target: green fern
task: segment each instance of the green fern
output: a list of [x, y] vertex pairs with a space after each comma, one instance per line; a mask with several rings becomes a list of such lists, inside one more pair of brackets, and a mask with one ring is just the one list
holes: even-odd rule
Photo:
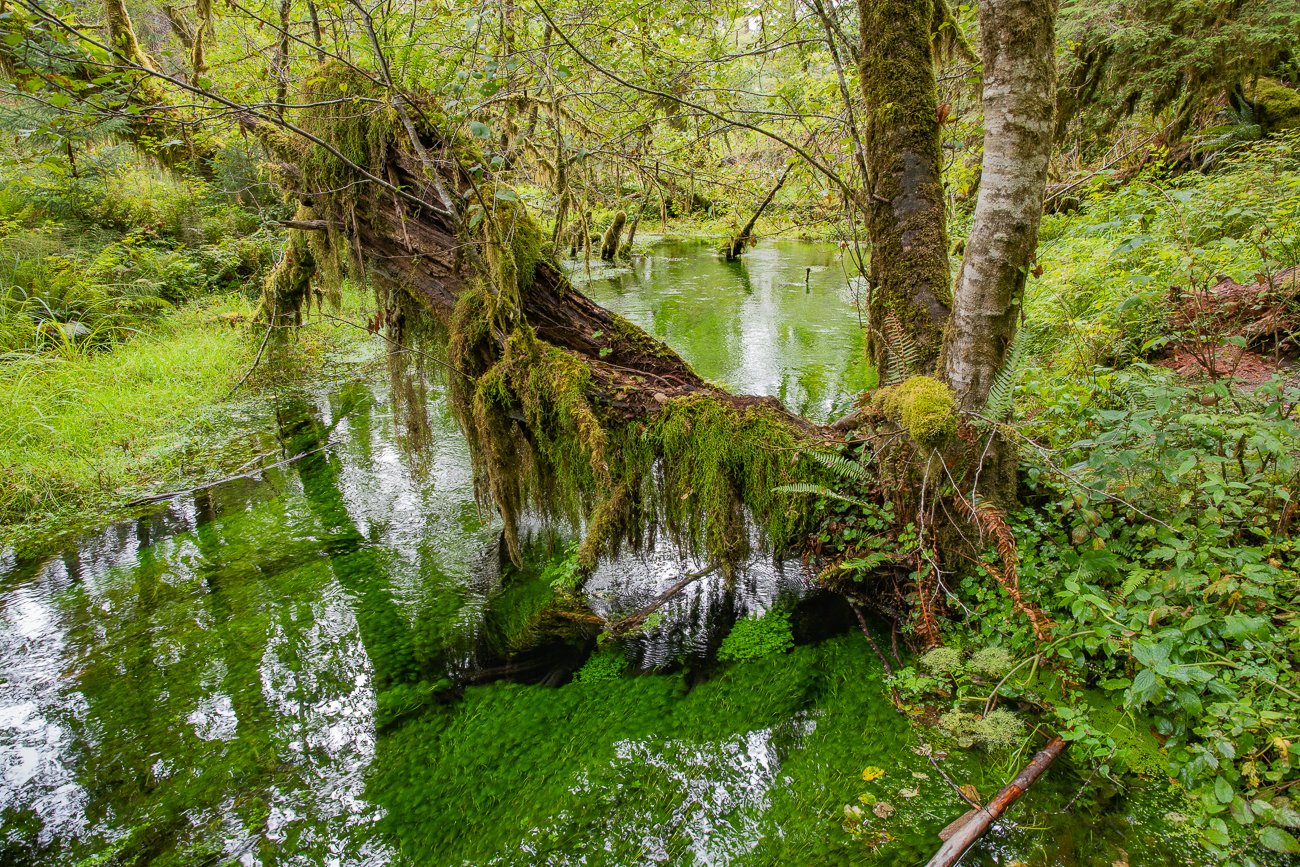
[[1029, 348], [1030, 339], [1025, 337], [1025, 331], [1021, 328], [1013, 338], [1002, 366], [995, 378], [990, 390], [986, 404], [985, 415], [989, 418], [997, 420], [1006, 417], [1011, 410], [1015, 388], [1026, 361], [1031, 355]]
[[805, 483], [794, 484], [776, 487], [772, 490], [778, 493], [811, 494], [837, 500], [864, 508], [869, 508], [871, 504], [858, 498], [850, 497], [815, 484]]
[[880, 385], [889, 386], [899, 384], [919, 369], [920, 352], [919, 347], [903, 327], [901, 322], [895, 313], [891, 312], [886, 315], [882, 331], [876, 332], [881, 338], [888, 361], [884, 379]]
[[841, 477], [851, 482], [867, 483], [871, 481], [872, 477], [861, 463], [850, 460], [836, 453], [812, 451], [806, 454]]

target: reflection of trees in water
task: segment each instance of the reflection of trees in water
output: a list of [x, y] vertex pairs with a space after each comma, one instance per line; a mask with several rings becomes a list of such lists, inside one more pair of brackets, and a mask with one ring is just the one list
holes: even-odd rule
[[774, 395], [794, 411], [814, 418], [835, 417], [866, 384], [866, 371], [861, 365], [863, 342], [857, 311], [841, 291], [848, 278], [840, 250], [799, 242], [765, 242], [732, 264], [722, 261], [709, 245], [696, 242], [660, 242], [651, 256], [637, 261], [633, 268], [593, 284], [593, 297], [625, 315], [678, 350], [702, 375], [739, 390]]

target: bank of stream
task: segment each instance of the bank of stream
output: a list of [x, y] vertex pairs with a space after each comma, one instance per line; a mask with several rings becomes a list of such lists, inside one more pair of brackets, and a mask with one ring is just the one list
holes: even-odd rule
[[[264, 426], [268, 462], [305, 455], [253, 477], [178, 496], [131, 519], [33, 551], [0, 554], [0, 764], [3, 864], [824, 865], [923, 863], [938, 845], [937, 832], [967, 809], [924, 755], [921, 740], [885, 697], [880, 666], [839, 598], [816, 592], [801, 561], [756, 554], [734, 578], [707, 575], [666, 606], [652, 628], [599, 651], [625, 660], [623, 676], [595, 683], [573, 680], [597, 646], [591, 630], [540, 628], [536, 616], [553, 596], [551, 579], [572, 538], [532, 526], [523, 571], [506, 564], [497, 521], [475, 503], [468, 451], [446, 407], [444, 374], [420, 353], [390, 350], [376, 337], [375, 360], [346, 385], [282, 395]], [[627, 266], [576, 265], [575, 282], [591, 296], [674, 346], [704, 376], [744, 393], [776, 395], [797, 412], [824, 421], [842, 412], [871, 377], [861, 360], [862, 334], [836, 249], [792, 242], [759, 244], [738, 263], [722, 263], [704, 243], [662, 241]], [[967, 859], [967, 864], [1154, 865], [1196, 861], [1161, 784], [1098, 785], [1061, 815], [1083, 780], [1067, 758], [1059, 763]], [[635, 611], [701, 563], [662, 537], [602, 565], [582, 591], [587, 606], [609, 620]], [[746, 662], [718, 662], [716, 652], [738, 619], [777, 607], [789, 612], [795, 648]], [[941, 762], [949, 775], [989, 796], [1013, 775], [1024, 754], [994, 757], [956, 752]]]

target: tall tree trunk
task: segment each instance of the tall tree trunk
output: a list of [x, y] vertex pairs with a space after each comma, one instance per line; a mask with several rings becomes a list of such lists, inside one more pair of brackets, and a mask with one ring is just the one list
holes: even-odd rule
[[867, 108], [864, 129], [868, 182], [868, 226], [871, 242], [869, 315], [871, 319], [868, 346], [883, 383], [890, 377], [891, 357], [898, 359], [901, 347], [889, 347], [884, 336], [890, 314], [916, 345], [917, 373], [933, 371], [941, 350], [943, 330], [950, 314], [951, 298], [946, 221], [941, 176], [941, 146], [932, 34], [942, 0], [858, 0], [861, 42], [860, 79]]
[[[1004, 364], [1021, 315], [1025, 284], [1036, 249], [1053, 138], [1056, 82], [1055, 39], [1057, 0], [982, 0], [980, 6], [983, 64], [984, 151], [981, 184], [971, 233], [956, 285], [953, 313], [946, 337], [943, 356], [943, 372], [962, 409], [975, 412], [985, 408], [993, 382]], [[985, 483], [985, 496], [1006, 503], [1015, 493], [1014, 457], [1010, 445], [996, 439], [985, 462], [993, 465]]]
[[325, 54], [323, 47], [322, 31], [319, 19], [319, 13], [314, 0], [308, 0], [308, 7], [312, 26], [313, 40], [316, 49], [317, 59], [319, 63], [325, 63]]
[[112, 45], [128, 61], [150, 70], [156, 70], [157, 66], [152, 57], [146, 53], [139, 43], [134, 30], [132, 22], [123, 0], [105, 0], [104, 6], [106, 21]]

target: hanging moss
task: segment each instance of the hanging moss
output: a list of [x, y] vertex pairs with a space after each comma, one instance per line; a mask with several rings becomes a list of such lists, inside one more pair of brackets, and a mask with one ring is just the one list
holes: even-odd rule
[[453, 376], [452, 405], [470, 443], [481, 493], [491, 497], [506, 524], [505, 536], [512, 559], [521, 562], [517, 525], [525, 503], [540, 515], [587, 528], [579, 558], [580, 570], [589, 574], [601, 554], [660, 525], [688, 546], [704, 551], [720, 564], [732, 564], [747, 553], [746, 517], [758, 517], [766, 537], [778, 546], [788, 542], [802, 525], [804, 511], [792, 509], [786, 495], [772, 491], [779, 486], [805, 480], [815, 471], [798, 457], [799, 440], [773, 408], [760, 403], [739, 408], [727, 398], [694, 394], [670, 400], [650, 424], [605, 415], [590, 401], [591, 370], [586, 360], [539, 340], [530, 325], [518, 323], [497, 359], [484, 360], [492, 345], [493, 301], [484, 290], [464, 293], [453, 317], [449, 347], [451, 364], [470, 376]]
[[258, 316], [266, 322], [273, 322], [278, 326], [296, 326], [301, 324], [301, 309], [311, 290], [311, 280], [316, 271], [316, 260], [303, 232], [291, 230], [288, 235], [283, 256], [277, 265], [264, 279], [260, 308]]
[[[541, 339], [524, 315], [542, 263], [547, 262], [548, 290], [562, 296], [571, 290], [545, 247], [547, 239], [512, 190], [489, 181], [476, 181], [469, 167], [484, 162], [476, 144], [453, 130], [428, 128], [446, 122], [436, 117], [416, 132], [463, 164], [462, 173], [446, 175], [461, 196], [458, 244], [466, 253], [458, 263], [456, 301], [447, 330], [450, 406], [470, 445], [478, 495], [499, 510], [511, 561], [522, 564], [519, 526], [524, 510], [588, 531], [580, 551], [581, 571], [590, 572], [601, 555], [662, 525], [691, 547], [706, 552], [725, 569], [746, 554], [750, 536], [746, 523], [753, 517], [776, 546], [789, 542], [804, 515], [773, 488], [809, 479], [816, 472], [798, 457], [801, 444], [787, 418], [761, 402], [739, 402], [724, 395], [639, 396], [639, 409], [633, 413], [600, 402], [611, 390], [644, 388], [645, 378], [627, 378], [622, 369]], [[299, 123], [338, 152], [259, 131], [282, 163], [285, 185], [299, 196], [298, 221], [314, 221], [327, 228], [291, 231], [287, 256], [266, 289], [276, 315], [296, 314], [310, 293], [312, 272], [319, 271], [326, 285], [363, 274], [358, 228], [374, 218], [373, 186], [353, 164], [378, 177], [390, 177], [400, 152], [410, 147], [408, 133], [383, 88], [340, 63], [327, 63], [311, 75], [303, 89]], [[663, 359], [678, 383], [690, 370], [672, 350], [626, 320], [613, 315], [605, 340], [616, 356]]]

